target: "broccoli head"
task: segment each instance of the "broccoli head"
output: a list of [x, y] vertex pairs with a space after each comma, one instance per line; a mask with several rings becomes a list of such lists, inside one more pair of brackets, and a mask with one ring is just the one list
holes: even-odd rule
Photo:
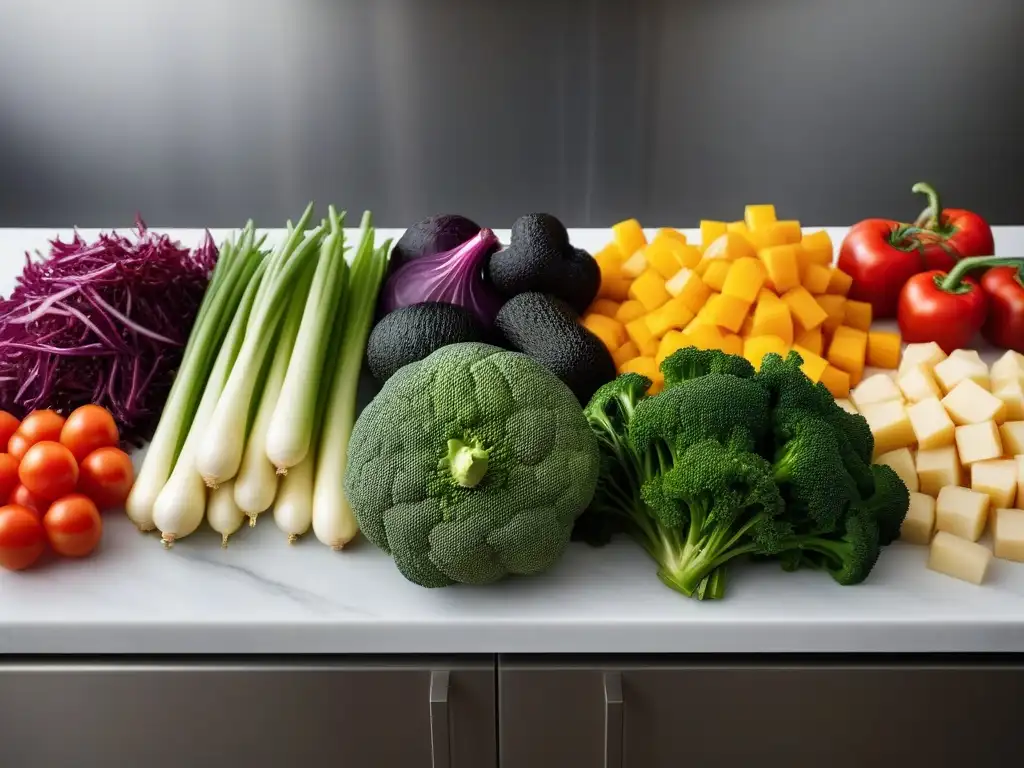
[[879, 464], [870, 467], [875, 483], [875, 492], [859, 504], [859, 508], [866, 512], [877, 522], [880, 542], [885, 547], [899, 538], [901, 528], [909, 507], [910, 496], [908, 488], [900, 477], [890, 466]]
[[713, 373], [720, 374], [727, 374], [741, 378], [752, 378], [755, 374], [755, 370], [749, 361], [742, 357], [727, 354], [719, 350], [706, 350], [691, 346], [679, 349], [663, 361], [660, 367], [664, 377], [664, 385], [667, 390], [683, 382]]
[[[872, 570], [880, 554], [879, 527], [870, 513], [862, 510], [854, 510], [844, 519], [841, 535], [827, 535], [796, 537], [786, 542], [788, 556], [781, 558], [785, 569], [794, 571], [798, 567], [824, 568], [840, 585], [854, 585], [863, 582]], [[800, 552], [800, 558], [793, 554], [794, 549]]]

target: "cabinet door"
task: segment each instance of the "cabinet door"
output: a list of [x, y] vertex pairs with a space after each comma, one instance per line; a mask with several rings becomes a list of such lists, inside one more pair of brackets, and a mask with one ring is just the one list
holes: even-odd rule
[[496, 727], [493, 661], [422, 665], [359, 662], [302, 664], [102, 663], [98, 664], [0, 663], [0, 765], [21, 768], [87, 768], [116, 765], [128, 768], [220, 768], [225, 765], [243, 765], [249, 768], [338, 768], [488, 768], [496, 765]]
[[985, 768], [1019, 764], [1019, 719], [1024, 707], [1024, 666], [971, 665], [865, 664], [658, 665], [629, 662], [587, 665], [539, 663], [502, 658], [499, 662], [500, 765], [504, 768], [544, 768], [569, 765], [577, 768], [677, 768], [683, 764], [712, 768], [783, 764], [791, 768], [842, 768], [932, 766]]

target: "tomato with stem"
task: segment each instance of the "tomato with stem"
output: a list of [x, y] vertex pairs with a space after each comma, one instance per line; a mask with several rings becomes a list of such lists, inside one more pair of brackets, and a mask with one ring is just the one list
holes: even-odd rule
[[126, 452], [114, 447], [104, 447], [91, 452], [80, 464], [78, 490], [93, 500], [100, 509], [116, 508], [124, 504], [130, 492], [134, 479], [134, 471], [131, 458]]
[[18, 470], [19, 479], [32, 493], [46, 500], [52, 500], [73, 492], [78, 482], [79, 468], [70, 450], [59, 443], [51, 441], [42, 441], [30, 447], [21, 461]]
[[38, 517], [26, 508], [15, 505], [0, 506], [0, 567], [10, 570], [23, 570], [34, 564], [44, 552], [46, 545], [46, 534], [43, 526]]
[[102, 536], [102, 521], [97, 506], [84, 494], [74, 493], [53, 501], [43, 518], [42, 524], [51, 548], [59, 555], [66, 557], [83, 557], [89, 555], [97, 546]]
[[62, 428], [59, 439], [60, 443], [68, 448], [79, 463], [95, 450], [105, 447], [116, 447], [119, 442], [119, 432], [113, 417], [107, 409], [97, 405], [85, 405], [76, 409], [69, 415]]

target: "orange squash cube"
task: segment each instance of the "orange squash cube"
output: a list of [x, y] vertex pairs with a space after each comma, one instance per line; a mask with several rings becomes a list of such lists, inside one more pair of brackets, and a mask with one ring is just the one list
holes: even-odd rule
[[647, 356], [640, 356], [627, 361], [619, 367], [618, 374], [633, 373], [638, 374], [647, 378], [653, 383], [649, 391], [652, 394], [657, 394], [663, 386], [664, 380], [660, 370], [653, 357]]
[[725, 222], [708, 220], [701, 220], [699, 226], [702, 249], [706, 249], [716, 240], [727, 233], [727, 227]]
[[851, 388], [850, 375], [847, 373], [829, 364], [821, 376], [820, 381], [835, 399], [844, 399], [849, 397]]
[[794, 342], [794, 346], [799, 346], [818, 355], [824, 354], [824, 341], [821, 327], [810, 330], [804, 330], [797, 334]]
[[677, 258], [683, 267], [693, 269], [696, 267], [703, 258], [702, 253], [696, 246], [689, 244], [677, 244], [676, 249]]
[[860, 301], [848, 300], [845, 309], [844, 325], [866, 332], [870, 329], [872, 322], [872, 307], [870, 303]]
[[646, 237], [639, 222], [635, 218], [620, 222], [612, 226], [613, 238], [624, 258], [628, 258], [647, 244]]
[[813, 330], [822, 324], [828, 317], [824, 309], [817, 303], [812, 295], [802, 286], [797, 286], [784, 293], [781, 298], [787, 304], [794, 319], [803, 330]]
[[852, 286], [853, 279], [850, 275], [837, 268], [833, 268], [830, 277], [827, 293], [836, 295], [847, 296]]
[[807, 265], [802, 274], [802, 282], [805, 288], [813, 295], [820, 295], [826, 293], [831, 274], [831, 270], [827, 267], [817, 264], [812, 263]]
[[728, 222], [726, 226], [727, 232], [739, 235], [744, 235], [749, 231], [745, 221], [741, 220], [738, 221]]
[[744, 343], [743, 355], [758, 371], [765, 355], [771, 353], [777, 354], [785, 358], [789, 351], [789, 345], [785, 343], [783, 339], [773, 335], [761, 335], [747, 338]]
[[745, 339], [751, 336], [751, 332], [753, 328], [753, 312], [749, 312], [743, 323], [738, 334]]
[[752, 304], [734, 296], [727, 295], [723, 293], [716, 296], [709, 300], [709, 316], [716, 325], [735, 333], [739, 332]]
[[602, 279], [598, 293], [598, 298], [605, 298], [614, 301], [623, 301], [627, 299], [632, 280], [627, 277], [611, 277]]
[[[898, 368], [901, 355], [901, 337], [899, 333], [877, 331], [868, 333], [867, 364], [874, 367], [893, 370]], [[1024, 497], [1020, 501], [1024, 504]]]
[[665, 279], [669, 279], [683, 266], [677, 256], [677, 248], [680, 244], [669, 237], [657, 238], [644, 248], [643, 252], [649, 267], [655, 271]]
[[665, 287], [665, 280], [654, 271], [648, 270], [635, 279], [629, 289], [629, 297], [640, 302], [648, 312], [655, 310], [669, 300], [670, 296]]
[[644, 342], [640, 347], [640, 355], [653, 358], [657, 351], [660, 340], [652, 337]]
[[621, 269], [621, 274], [633, 280], [638, 277], [649, 268], [645, 249], [640, 249], [633, 254], [623, 262]]
[[628, 300], [621, 303], [614, 318], [625, 325], [646, 314], [646, 310], [641, 302], [634, 300]]
[[616, 318], [617, 313], [621, 305], [611, 300], [598, 298], [591, 305], [588, 310], [588, 313], [603, 315], [610, 318]]
[[844, 322], [846, 298], [842, 296], [826, 294], [817, 296], [814, 298], [828, 316], [822, 325], [822, 329], [825, 333], [830, 334]]
[[831, 267], [834, 256], [834, 248], [831, 238], [825, 230], [805, 234], [799, 242], [809, 264], [813, 264], [825, 267]]
[[727, 274], [721, 290], [723, 294], [735, 297], [752, 304], [759, 294], [767, 278], [766, 268], [758, 258], [744, 257], [733, 262]]
[[662, 338], [659, 344], [655, 359], [658, 366], [669, 356], [679, 349], [690, 345], [687, 335], [679, 331], [672, 330], [666, 333]]
[[801, 242], [802, 232], [800, 222], [795, 220], [783, 220], [775, 223], [772, 229], [773, 235], [777, 238], [781, 240], [783, 244], [797, 244]]
[[671, 238], [686, 245], [687, 239], [685, 234], [673, 228], [662, 228], [657, 231], [655, 239], [658, 239], [664, 237]]
[[777, 221], [775, 207], [770, 204], [761, 204], [757, 205], [748, 205], [745, 207], [744, 218], [746, 225], [749, 230], [767, 229]]
[[673, 297], [680, 299], [692, 312], [696, 313], [704, 306], [711, 292], [700, 276], [694, 270], [684, 267], [665, 283], [666, 291]]
[[781, 302], [781, 300], [777, 294], [770, 288], [764, 287], [759, 293], [755, 301], [759, 303], [763, 301], [772, 302]]
[[680, 330], [690, 323], [696, 315], [680, 299], [672, 299], [661, 307], [645, 316], [645, 321], [653, 337], [659, 339], [672, 329]]
[[599, 314], [587, 314], [582, 319], [582, 325], [599, 338], [609, 351], [613, 352], [628, 340], [625, 327], [615, 319]]
[[615, 277], [621, 276], [621, 268], [624, 261], [624, 257], [615, 242], [608, 244], [596, 253], [593, 257], [599, 268], [602, 278]]
[[715, 240], [704, 250], [703, 257], [706, 261], [721, 259], [731, 261], [746, 257], [756, 257], [757, 253], [748, 239], [742, 234], [732, 231], [728, 231]]
[[787, 346], [793, 343], [794, 337], [793, 323], [788, 306], [780, 300], [772, 298], [773, 300], [761, 300], [755, 305], [750, 335], [755, 337], [764, 336], [774, 336], [782, 340]]
[[738, 334], [723, 334], [721, 350], [727, 354], [738, 356], [742, 356], [743, 352], [743, 340]]
[[629, 360], [639, 356], [639, 349], [632, 340], [628, 340], [612, 353], [613, 360], [617, 368]]
[[829, 346], [827, 358], [831, 364], [851, 375], [851, 386], [854, 386], [853, 376], [862, 374], [865, 366], [865, 362], [867, 343], [867, 333], [862, 330], [843, 325], [835, 330], [832, 341]]
[[624, 327], [629, 338], [636, 346], [638, 350], [642, 353], [647, 343], [653, 341], [657, 343], [646, 322], [646, 315], [626, 323]]
[[759, 255], [765, 265], [769, 279], [776, 293], [782, 294], [800, 285], [800, 272], [796, 247], [790, 244], [770, 247], [762, 250]]
[[708, 288], [717, 292], [722, 292], [727, 277], [733, 263], [723, 259], [715, 260], [710, 262], [707, 269], [702, 278], [703, 282]]
[[722, 349], [723, 339], [723, 334], [716, 325], [709, 324], [701, 324], [686, 331], [687, 340], [690, 346], [694, 346], [703, 349]]
[[801, 367], [802, 372], [814, 383], [818, 383], [828, 367], [829, 363], [818, 354], [797, 344], [793, 344], [792, 350], [800, 355], [803, 361]]

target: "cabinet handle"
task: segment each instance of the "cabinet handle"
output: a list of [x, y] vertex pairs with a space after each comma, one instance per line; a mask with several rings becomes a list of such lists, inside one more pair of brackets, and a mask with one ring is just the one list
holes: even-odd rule
[[623, 757], [623, 710], [624, 706], [621, 673], [615, 672], [605, 672], [604, 677], [605, 723], [605, 755], [604, 762], [605, 768], [622, 768], [624, 762]]
[[450, 672], [446, 671], [431, 671], [429, 695], [432, 768], [450, 768], [450, 744], [448, 698]]

